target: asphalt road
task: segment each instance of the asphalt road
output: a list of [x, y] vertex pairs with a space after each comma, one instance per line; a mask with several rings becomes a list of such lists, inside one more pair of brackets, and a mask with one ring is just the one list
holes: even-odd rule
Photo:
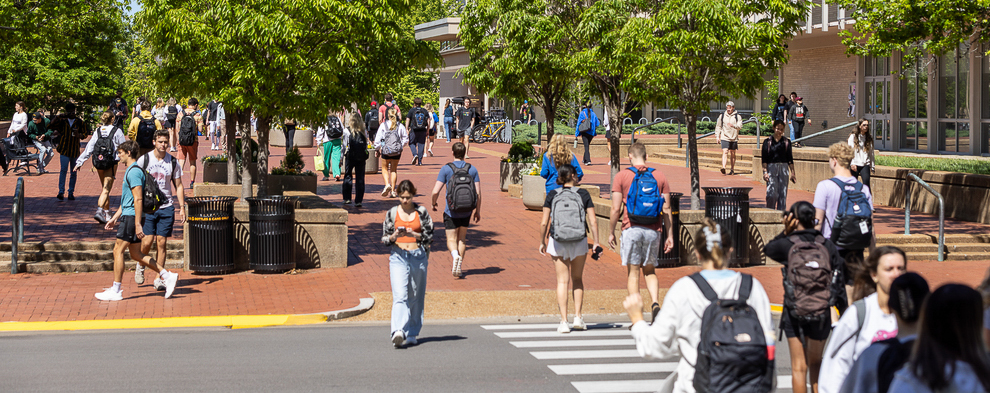
[[[204, 329], [140, 330], [0, 334], [0, 392], [48, 391], [79, 392], [92, 391], [223, 391], [256, 392], [266, 391], [429, 392], [588, 392], [603, 388], [615, 390], [665, 377], [667, 365], [630, 356], [628, 329], [604, 322], [624, 322], [622, 316], [588, 317], [588, 323], [603, 322], [594, 329], [562, 336], [553, 332], [554, 320], [543, 318], [485, 320], [427, 321], [418, 346], [394, 350], [390, 344], [388, 324], [333, 323], [325, 325], [231, 330]], [[778, 342], [777, 358], [778, 374], [789, 382], [786, 343]], [[615, 381], [626, 381], [632, 385], [619, 385]], [[647, 369], [629, 373], [636, 367]]]

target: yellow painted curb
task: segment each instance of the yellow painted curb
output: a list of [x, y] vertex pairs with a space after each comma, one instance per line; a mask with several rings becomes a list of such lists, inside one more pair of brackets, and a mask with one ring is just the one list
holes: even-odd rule
[[270, 315], [224, 316], [186, 317], [135, 319], [77, 321], [35, 322], [8, 322], [0, 323], [0, 332], [25, 331], [91, 330], [121, 329], [162, 328], [197, 327], [227, 327], [234, 329], [286, 325], [303, 325], [327, 322], [328, 316], [323, 314], [310, 314], [308, 315]]
[[771, 305], [770, 307], [772, 312], [782, 312], [783, 310], [782, 306], [780, 305]]

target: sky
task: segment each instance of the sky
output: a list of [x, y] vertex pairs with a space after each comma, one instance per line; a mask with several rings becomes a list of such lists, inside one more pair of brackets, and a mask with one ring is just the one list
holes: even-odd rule
[[140, 10], [141, 6], [139, 0], [129, 0], [129, 2], [130, 10], [129, 15], [133, 15], [135, 13]]

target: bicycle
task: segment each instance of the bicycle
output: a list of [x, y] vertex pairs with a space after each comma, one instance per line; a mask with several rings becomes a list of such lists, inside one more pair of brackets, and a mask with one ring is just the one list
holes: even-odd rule
[[504, 132], [506, 125], [505, 121], [486, 121], [475, 126], [472, 132], [472, 140], [476, 143], [482, 143], [490, 141], [500, 143], [507, 143]]

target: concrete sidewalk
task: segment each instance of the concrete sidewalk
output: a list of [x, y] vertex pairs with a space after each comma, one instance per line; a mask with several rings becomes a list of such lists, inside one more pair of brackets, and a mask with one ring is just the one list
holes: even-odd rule
[[[380, 303], [364, 319], [388, 319], [389, 302], [388, 249], [380, 243], [383, 213], [398, 201], [380, 196], [383, 182], [380, 175], [370, 175], [363, 208], [348, 206], [349, 222], [348, 268], [304, 271], [295, 275], [263, 275], [247, 272], [218, 276], [202, 276], [180, 271], [180, 282], [173, 298], [166, 300], [148, 284], [138, 287], [132, 280], [132, 273], [125, 274], [123, 302], [99, 302], [92, 296], [112, 283], [112, 273], [0, 274], [0, 321], [56, 321], [246, 315], [285, 315], [317, 313], [358, 307], [361, 298], [373, 297]], [[470, 155], [481, 173], [483, 202], [481, 223], [473, 224], [468, 235], [468, 250], [462, 267], [466, 278], [456, 279], [450, 275], [451, 257], [447, 250], [441, 212], [432, 213], [437, 230], [430, 260], [427, 317], [439, 319], [500, 315], [556, 314], [553, 292], [556, 282], [550, 257], [538, 255], [540, 212], [525, 210], [520, 199], [512, 199], [497, 189], [499, 159], [508, 149], [507, 145], [473, 144]], [[27, 179], [27, 241], [112, 240], [114, 233], [99, 228], [91, 217], [98, 191], [94, 174], [89, 174], [88, 167], [81, 171], [74, 202], [54, 200], [56, 173]], [[608, 250], [599, 261], [588, 260], [584, 274], [589, 314], [622, 312], [619, 302], [626, 284], [625, 272], [616, 253]], [[428, 205], [439, 167], [451, 160], [450, 145], [440, 140], [433, 150], [438, 156], [425, 158], [423, 166], [408, 166], [412, 155], [405, 151], [399, 169], [399, 179], [411, 179], [420, 191], [415, 201]], [[934, 285], [950, 281], [976, 285], [985, 274], [990, 262], [910, 262], [909, 269], [923, 273]], [[750, 195], [753, 206], [762, 207], [765, 188], [743, 176], [724, 176], [716, 171], [701, 169], [702, 185], [755, 187]], [[742, 269], [758, 278], [768, 290], [772, 303], [782, 302], [779, 266], [761, 266]], [[877, 233], [903, 233], [903, 211], [880, 207], [877, 216]], [[660, 165], [675, 191], [689, 194], [688, 170], [682, 166]], [[585, 168], [585, 183], [600, 185], [607, 194], [610, 169], [601, 162]], [[699, 269], [695, 266], [659, 270], [663, 289], [681, 277]], [[341, 204], [340, 182], [320, 182], [320, 194], [335, 204]], [[916, 233], [931, 233], [932, 216], [912, 215], [912, 227]], [[946, 229], [967, 233], [988, 230], [984, 225], [953, 221]], [[793, 190], [788, 201], [811, 200], [812, 194]], [[13, 191], [13, 177], [0, 178], [0, 189]], [[10, 198], [0, 200], [0, 215], [9, 217]], [[315, 148], [303, 149], [307, 166], [311, 168]], [[274, 165], [281, 161], [282, 148], [272, 148]], [[114, 188], [112, 206], [119, 204], [120, 181]], [[9, 221], [0, 226], [0, 233], [9, 233]], [[201, 144], [200, 156], [212, 153]], [[686, 210], [690, 204], [686, 197], [680, 206]]]

